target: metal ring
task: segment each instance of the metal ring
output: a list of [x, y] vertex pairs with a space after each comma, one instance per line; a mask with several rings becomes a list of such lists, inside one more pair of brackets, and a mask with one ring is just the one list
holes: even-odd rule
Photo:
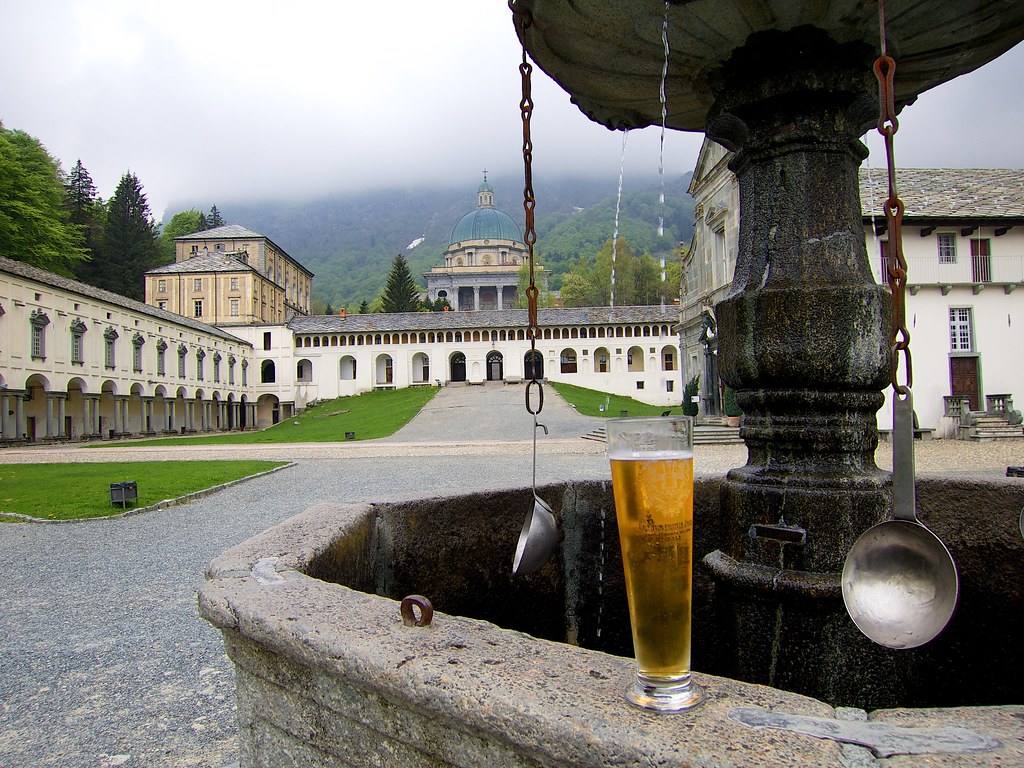
[[[542, 411], [544, 402], [544, 390], [539, 380], [535, 379], [531, 379], [527, 384], [525, 392], [525, 405], [527, 412], [533, 415], [537, 415]], [[539, 393], [538, 407], [534, 411], [531, 407], [530, 396], [530, 390], [533, 385], [536, 385]]]
[[[405, 626], [425, 627], [431, 624], [433, 613], [432, 605], [429, 599], [420, 595], [411, 595], [404, 598], [401, 603], [400, 609], [403, 622]], [[420, 611], [420, 616], [418, 620], [415, 614], [414, 607], [418, 607]]]

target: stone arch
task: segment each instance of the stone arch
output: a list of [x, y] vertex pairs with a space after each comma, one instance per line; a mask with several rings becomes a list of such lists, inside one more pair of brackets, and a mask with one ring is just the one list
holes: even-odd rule
[[645, 370], [644, 361], [644, 353], [642, 348], [638, 346], [632, 346], [627, 351], [627, 370], [630, 372], [642, 372]]
[[276, 368], [273, 360], [264, 360], [261, 364], [261, 370], [260, 383], [276, 383]]
[[594, 373], [611, 373], [611, 356], [607, 347], [599, 347], [594, 352]]
[[413, 383], [425, 383], [430, 381], [430, 367], [429, 356], [421, 351], [412, 356], [412, 379]]
[[313, 364], [309, 359], [303, 358], [298, 361], [296, 365], [296, 381], [300, 383], [309, 383], [313, 381]]
[[393, 366], [393, 358], [387, 354], [379, 354], [375, 361], [375, 386], [392, 386], [394, 383]]
[[501, 352], [495, 350], [488, 353], [486, 360], [486, 379], [489, 381], [499, 381], [503, 380], [503, 356]]
[[577, 357], [576, 350], [572, 348], [564, 348], [560, 353], [559, 361], [560, 363], [560, 373], [565, 374], [572, 374], [577, 373], [578, 369]]
[[339, 378], [342, 380], [352, 380], [356, 379], [357, 373], [357, 360], [351, 355], [344, 355], [339, 362]]
[[277, 424], [280, 419], [280, 402], [277, 396], [272, 394], [265, 394], [260, 396], [257, 402], [256, 410], [257, 428], [264, 428]]
[[463, 382], [467, 380], [466, 361], [466, 357], [464, 353], [457, 351], [451, 354], [449, 358], [449, 380], [453, 382]]
[[661, 363], [663, 371], [673, 371], [678, 368], [677, 361], [677, 348], [673, 345], [665, 345], [661, 351]]

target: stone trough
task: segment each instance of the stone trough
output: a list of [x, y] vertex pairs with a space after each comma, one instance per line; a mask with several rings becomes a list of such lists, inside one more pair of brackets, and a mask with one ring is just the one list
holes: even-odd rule
[[[513, 579], [509, 569], [519, 527], [532, 499], [529, 489], [394, 503], [316, 506], [228, 551], [211, 564], [199, 598], [201, 615], [219, 628], [236, 669], [241, 766], [690, 766], [869, 765], [884, 757], [886, 767], [1024, 765], [1024, 706], [1020, 706], [1024, 544], [1017, 526], [1024, 490], [1018, 480], [975, 482], [919, 479], [920, 518], [946, 542], [960, 568], [961, 603], [945, 634], [914, 652], [882, 650], [865, 640], [839, 657], [865, 659], [863, 664], [836, 671], [853, 679], [854, 701], [826, 701], [793, 691], [792, 679], [774, 681], [790, 690], [731, 679], [737, 652], [749, 639], [734, 635], [740, 626], [762, 634], [785, 631], [784, 626], [751, 624], [765, 610], [724, 597], [701, 559], [720, 548], [720, 478], [697, 479], [695, 499], [694, 669], [709, 698], [699, 709], [680, 715], [656, 715], [629, 708], [622, 693], [632, 674], [632, 651], [610, 483], [569, 483], [540, 489], [559, 519], [560, 546], [551, 562], [535, 575]], [[426, 595], [437, 610], [429, 627], [404, 626], [398, 602], [409, 594]], [[831, 634], [809, 634], [804, 651], [812, 668], [817, 654], [833, 654]], [[839, 594], [823, 598], [832, 614], [842, 610]], [[782, 715], [804, 717], [800, 728]]]

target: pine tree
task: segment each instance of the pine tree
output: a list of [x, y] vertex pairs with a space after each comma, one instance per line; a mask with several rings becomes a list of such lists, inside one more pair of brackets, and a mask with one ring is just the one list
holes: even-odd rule
[[69, 214], [70, 220], [78, 229], [83, 238], [88, 257], [76, 265], [75, 274], [82, 281], [92, 283], [94, 279], [94, 262], [95, 254], [102, 241], [105, 210], [102, 200], [97, 196], [94, 182], [79, 158], [65, 183], [65, 206]]
[[412, 312], [422, 310], [422, 304], [419, 298], [419, 290], [411, 274], [407, 263], [403, 256], [400, 252], [394, 259], [385, 287], [382, 297], [382, 308], [385, 313]]
[[365, 314], [369, 313], [369, 307], [365, 297], [361, 302], [358, 309], [358, 314]]
[[96, 277], [94, 285], [140, 301], [144, 299], [144, 273], [164, 262], [157, 240], [158, 235], [143, 188], [137, 177], [129, 171], [122, 177], [114, 194], [109, 202], [107, 219]]
[[215, 204], [211, 206], [209, 215], [206, 219], [207, 224], [207, 228], [212, 228], [224, 226], [225, 222], [217, 206]]

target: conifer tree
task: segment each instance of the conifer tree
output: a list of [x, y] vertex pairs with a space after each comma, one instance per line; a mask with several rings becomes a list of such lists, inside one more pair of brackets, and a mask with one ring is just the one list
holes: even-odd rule
[[105, 208], [101, 199], [97, 196], [94, 182], [79, 158], [65, 183], [65, 206], [69, 214], [70, 220], [78, 229], [83, 239], [87, 257], [76, 265], [75, 274], [82, 281], [89, 283], [94, 282], [94, 256], [102, 241], [105, 216]]
[[400, 252], [394, 259], [385, 287], [382, 297], [382, 308], [385, 313], [410, 312], [419, 311], [423, 308], [419, 297], [419, 290], [411, 274], [407, 263], [403, 256]]
[[369, 307], [367, 302], [365, 298], [361, 302], [358, 309], [358, 314], [367, 314], [369, 311]]
[[207, 224], [206, 228], [212, 228], [224, 226], [225, 222], [216, 204], [211, 206], [209, 216], [205, 218]]
[[140, 301], [144, 299], [144, 275], [146, 271], [167, 262], [162, 256], [157, 240], [158, 235], [143, 188], [137, 177], [129, 171], [122, 177], [114, 194], [109, 202], [107, 218], [96, 277], [94, 285]]

